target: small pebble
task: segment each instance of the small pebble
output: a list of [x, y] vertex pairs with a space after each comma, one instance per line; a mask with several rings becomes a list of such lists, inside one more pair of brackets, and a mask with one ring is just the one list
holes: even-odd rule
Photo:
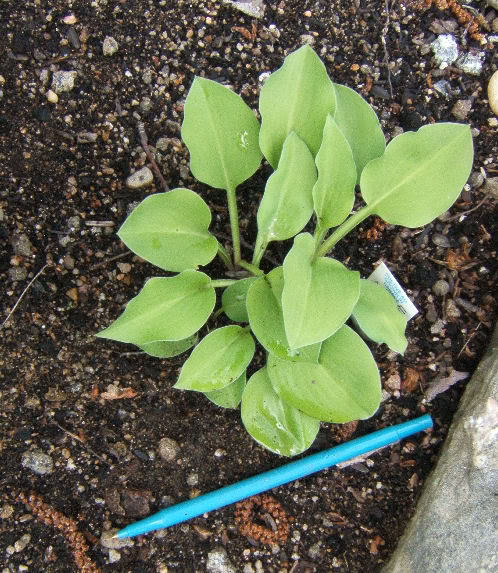
[[119, 529], [115, 528], [107, 531], [104, 531], [100, 539], [100, 542], [102, 546], [108, 549], [120, 549], [125, 547], [129, 547], [134, 545], [134, 541], [132, 539], [128, 538], [119, 539], [114, 537], [118, 530]]
[[142, 168], [131, 175], [127, 178], [126, 183], [127, 187], [131, 189], [138, 189], [146, 187], [152, 184], [153, 180], [153, 174], [151, 170], [147, 167]]
[[490, 107], [494, 114], [498, 116], [498, 70], [496, 70], [491, 77], [488, 84], [487, 93]]
[[498, 177], [495, 177], [491, 178], [487, 178], [483, 187], [483, 191], [487, 194], [494, 198], [498, 200]]
[[58, 102], [58, 95], [51, 89], [46, 92], [46, 97], [49, 102], [55, 104]]
[[454, 320], [458, 319], [461, 315], [461, 311], [458, 308], [454, 300], [452, 299], [448, 299], [446, 303], [445, 311], [447, 319], [450, 320]]
[[259, 18], [264, 17], [265, 5], [263, 0], [247, 0], [243, 1], [227, 0], [222, 0], [222, 3], [231, 5], [235, 8], [247, 15], [252, 17]]
[[111, 56], [115, 54], [118, 50], [119, 46], [116, 40], [111, 36], [106, 36], [103, 42], [103, 52], [104, 56]]
[[72, 13], [70, 14], [69, 14], [63, 18], [63, 22], [68, 25], [74, 25], [76, 22], [77, 24], [77, 19], [75, 15]]
[[17, 255], [25, 257], [29, 257], [32, 253], [33, 246], [28, 236], [24, 233], [20, 234], [15, 234], [11, 242], [13, 250], [15, 255]]
[[236, 569], [230, 561], [228, 557], [227, 553], [225, 549], [221, 547], [217, 547], [208, 553], [207, 561], [206, 566], [206, 570], [210, 573], [236, 573]]
[[23, 454], [21, 462], [22, 466], [31, 470], [35, 473], [39, 475], [43, 475], [48, 474], [53, 472], [53, 468], [54, 464], [51, 457], [40, 450], [35, 450], [33, 451], [28, 451]]
[[458, 47], [455, 38], [451, 35], [447, 34], [443, 34], [433, 41], [431, 45], [434, 55], [434, 59], [437, 65], [439, 65], [441, 69], [445, 68], [456, 60], [458, 56]]
[[110, 549], [109, 552], [109, 563], [113, 563], [117, 562], [121, 559], [121, 555], [118, 551], [114, 549]]
[[458, 120], [462, 121], [466, 120], [472, 108], [472, 102], [469, 100], [458, 100], [454, 105], [451, 111], [452, 115]]
[[14, 544], [15, 551], [18, 553], [24, 550], [30, 542], [32, 537], [28, 534], [24, 534], [21, 538], [17, 540]]
[[9, 269], [9, 279], [13, 282], [17, 282], [25, 280], [27, 277], [27, 270], [23, 267], [13, 267]]
[[439, 280], [434, 283], [432, 290], [437, 296], [443, 296], [447, 295], [450, 289], [449, 283], [447, 281], [443, 280]]
[[480, 75], [482, 70], [484, 54], [482, 53], [477, 54], [470, 52], [464, 54], [457, 59], [455, 63], [456, 67], [457, 67], [467, 74], [476, 76]]
[[12, 505], [6, 504], [0, 508], [0, 518], [3, 519], [7, 519], [11, 517], [14, 513], [14, 508]]
[[74, 83], [77, 76], [77, 71], [57, 71], [53, 73], [52, 84], [52, 88], [55, 93], [58, 94], [66, 92], [70, 92], [74, 87]]
[[160, 457], [164, 460], [169, 462], [174, 461], [177, 457], [180, 451], [180, 447], [176, 441], [167, 437], [165, 437], [160, 440], [158, 449]]
[[436, 233], [432, 236], [432, 240], [433, 244], [439, 247], [446, 248], [450, 248], [451, 244], [447, 236], [437, 233]]
[[479, 188], [483, 185], [485, 180], [484, 177], [480, 171], [476, 171], [471, 174], [471, 175], [469, 179], [469, 183], [471, 187], [475, 189]]

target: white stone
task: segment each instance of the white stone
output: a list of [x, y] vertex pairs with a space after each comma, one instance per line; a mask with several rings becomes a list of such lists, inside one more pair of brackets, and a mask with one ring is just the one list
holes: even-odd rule
[[431, 46], [434, 53], [434, 59], [437, 65], [439, 65], [442, 69], [455, 61], [458, 56], [458, 47], [456, 41], [453, 36], [448, 34], [446, 35], [439, 35], [438, 38], [432, 42]]
[[126, 181], [126, 185], [131, 189], [138, 189], [146, 187], [152, 184], [153, 180], [153, 173], [148, 167], [144, 167], [137, 171], [128, 177]]
[[235, 8], [249, 16], [257, 18], [262, 18], [264, 14], [265, 9], [265, 5], [263, 0], [245, 0], [247, 1], [239, 0], [223, 0], [223, 3], [232, 5]]
[[114, 537], [118, 530], [119, 529], [115, 528], [110, 530], [103, 532], [100, 540], [101, 545], [107, 549], [111, 549], [116, 550], [125, 547], [129, 547], [134, 545], [134, 541], [129, 538], [122, 538], [122, 539]]
[[69, 14], [63, 18], [63, 22], [68, 25], [73, 25], [78, 21], [76, 17], [73, 13], [71, 13]]
[[58, 94], [71, 91], [74, 87], [74, 83], [77, 76], [77, 71], [57, 71], [53, 73], [52, 84], [52, 88], [55, 93]]
[[490, 107], [494, 114], [498, 116], [498, 70], [493, 73], [490, 79], [488, 84], [487, 93]]
[[117, 52], [119, 48], [119, 46], [117, 42], [114, 38], [110, 36], [106, 36], [103, 42], [103, 54], [106, 56], [111, 56]]

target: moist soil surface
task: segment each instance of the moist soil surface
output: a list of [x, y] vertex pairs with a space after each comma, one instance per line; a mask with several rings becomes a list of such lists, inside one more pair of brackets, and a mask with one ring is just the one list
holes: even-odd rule
[[[0, 383], [0, 560], [4, 571], [204, 572], [379, 571], [396, 546], [445, 437], [466, 382], [458, 373], [472, 374], [488, 342], [494, 321], [496, 273], [495, 210], [497, 159], [496, 121], [486, 99], [486, 85], [497, 64], [489, 38], [498, 14], [484, 2], [471, 1], [471, 22], [463, 20], [458, 5], [349, 0], [267, 2], [263, 19], [252, 18], [220, 2], [156, 0], [1, 1], [0, 70], [0, 238], [1, 322], [15, 309], [1, 330]], [[434, 416], [434, 430], [414, 436], [344, 469], [331, 469], [269, 492], [283, 508], [277, 524], [263, 507], [248, 518], [272, 531], [284, 521], [290, 523], [288, 538], [266, 546], [239, 529], [232, 506], [112, 549], [101, 546], [102, 533], [125, 525], [163, 507], [278, 466], [287, 461], [258, 446], [243, 429], [239, 411], [219, 409], [200, 394], [172, 389], [185, 356], [163, 361], [136, 352], [136, 348], [94, 338], [94, 334], [112, 322], [149, 277], [165, 274], [127, 251], [115, 233], [133, 205], [151, 193], [163, 191], [159, 177], [148, 188], [129, 189], [124, 182], [131, 173], [149, 163], [136, 125], [143, 121], [151, 151], [169, 187], [185, 186], [201, 193], [214, 212], [212, 230], [227, 245], [230, 231], [223, 193], [195, 182], [188, 169], [188, 152], [180, 139], [183, 103], [195, 74], [229, 85], [256, 109], [261, 74], [279, 68], [285, 55], [307, 41], [323, 58], [332, 79], [358, 90], [376, 109], [387, 138], [438, 120], [470, 123], [476, 148], [473, 174], [453, 208], [423, 229], [403, 229], [371, 218], [336, 247], [335, 256], [367, 277], [381, 260], [386, 262], [421, 312], [408, 325], [409, 346], [403, 357], [371, 344], [380, 367], [385, 398], [375, 416], [352, 427], [323, 424], [310, 453], [427, 412]], [[248, 245], [255, 239], [255, 215], [269, 169], [266, 164], [238, 190], [242, 237]], [[483, 68], [471, 74], [452, 63], [442, 69], [434, 62], [431, 42], [440, 34], [452, 34], [462, 54], [478, 55]], [[56, 97], [48, 92], [56, 71], [74, 71], [74, 87]], [[212, 568], [213, 551], [224, 551], [233, 567]], [[267, 255], [281, 263], [289, 242], [272, 246]], [[105, 36], [113, 37], [119, 46], [113, 55], [102, 54]], [[168, 460], [159, 448], [162, 438], [175, 440]], [[224, 268], [215, 260], [206, 271], [219, 278], [225, 277]], [[47, 506], [22, 503], [34, 491]], [[483, 39], [471, 24], [478, 20]], [[252, 371], [264, 356], [260, 349]]]

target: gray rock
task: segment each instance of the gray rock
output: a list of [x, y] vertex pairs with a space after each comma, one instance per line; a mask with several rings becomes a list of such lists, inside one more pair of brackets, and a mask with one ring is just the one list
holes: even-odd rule
[[169, 462], [174, 461], [177, 457], [180, 451], [180, 447], [176, 441], [167, 437], [165, 437], [160, 440], [158, 449], [160, 457], [164, 460]]
[[439, 233], [435, 233], [432, 237], [432, 240], [433, 244], [439, 247], [446, 248], [450, 248], [451, 244], [447, 236]]
[[458, 120], [462, 121], [466, 120], [467, 117], [471, 110], [472, 106], [472, 102], [469, 100], [458, 100], [454, 105], [451, 111], [452, 115]]
[[249, 0], [245, 1], [241, 0], [222, 0], [224, 4], [230, 4], [235, 8], [248, 15], [252, 17], [258, 18], [262, 18], [264, 16], [265, 6], [263, 0]]
[[32, 451], [28, 451], [23, 454], [21, 462], [22, 466], [31, 470], [35, 473], [41, 475], [49, 474], [53, 472], [53, 468], [54, 464], [52, 458], [47, 454], [40, 450], [34, 450]]
[[23, 267], [19, 267], [15, 266], [16, 267], [11, 267], [9, 270], [9, 279], [13, 282], [17, 282], [25, 280], [27, 277], [27, 271], [28, 270]]
[[439, 80], [433, 84], [434, 89], [439, 93], [444, 96], [446, 97], [450, 97], [452, 92], [451, 88], [451, 84], [446, 80]]
[[115, 54], [118, 50], [119, 46], [116, 40], [111, 36], [106, 36], [103, 42], [102, 49], [103, 47], [103, 52], [104, 56], [111, 56]]
[[52, 84], [52, 88], [55, 93], [58, 94], [65, 92], [70, 92], [74, 87], [74, 83], [77, 76], [77, 71], [57, 71], [53, 73]]
[[487, 178], [484, 185], [483, 190], [485, 193], [491, 195], [494, 199], [498, 199], [498, 177], [494, 177], [492, 178]]
[[456, 60], [455, 65], [465, 73], [471, 75], [480, 75], [483, 65], [484, 53], [475, 53], [469, 52], [461, 56]]
[[469, 184], [470, 184], [472, 188], [476, 189], [481, 187], [484, 183], [485, 179], [481, 172], [480, 171], [476, 171], [471, 174], [471, 175], [469, 179]]
[[438, 296], [444, 296], [449, 293], [450, 288], [449, 284], [447, 281], [443, 280], [437, 280], [432, 287], [432, 291]]
[[230, 561], [228, 557], [227, 553], [225, 549], [221, 547], [217, 547], [208, 553], [208, 557], [206, 565], [206, 568], [209, 573], [236, 573], [236, 569]]
[[126, 181], [126, 185], [131, 189], [138, 189], [146, 187], [152, 184], [153, 180], [153, 173], [148, 167], [144, 167], [137, 171], [128, 177]]
[[488, 5], [496, 10], [498, 10], [498, 0], [486, 0], [486, 2]]
[[455, 572], [484, 573], [498, 570], [498, 547], [496, 543], [496, 529], [498, 474], [498, 327], [490, 346], [467, 387], [447, 438], [439, 462], [426, 483], [415, 513], [383, 573], [451, 573]]
[[16, 255], [27, 257], [31, 256], [33, 247], [31, 242], [28, 236], [24, 233], [20, 234], [15, 234], [13, 237], [11, 242], [14, 253]]
[[434, 59], [437, 65], [438, 65], [442, 68], [446, 67], [455, 61], [458, 57], [458, 47], [455, 38], [449, 34], [443, 34], [433, 41], [431, 45], [434, 55]]

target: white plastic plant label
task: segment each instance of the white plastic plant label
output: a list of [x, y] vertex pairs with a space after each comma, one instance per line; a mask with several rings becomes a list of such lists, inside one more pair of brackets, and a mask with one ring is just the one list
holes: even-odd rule
[[382, 261], [368, 278], [381, 285], [394, 297], [400, 311], [406, 316], [408, 320], [414, 317], [419, 312], [418, 310], [385, 264]]

